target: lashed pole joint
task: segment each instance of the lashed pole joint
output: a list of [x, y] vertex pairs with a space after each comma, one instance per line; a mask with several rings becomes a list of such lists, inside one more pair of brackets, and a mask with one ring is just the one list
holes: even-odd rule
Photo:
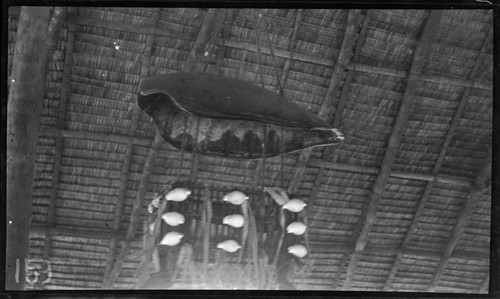
[[382, 194], [389, 177], [395, 155], [399, 146], [401, 137], [407, 124], [409, 116], [415, 95], [416, 84], [423, 67], [425, 58], [429, 54], [432, 39], [442, 15], [442, 11], [438, 10], [436, 11], [431, 11], [425, 23], [421, 36], [420, 41], [414, 53], [401, 106], [394, 125], [380, 171], [372, 188], [371, 196], [368, 205], [363, 211], [356, 226], [355, 232], [359, 231], [354, 244], [354, 253], [348, 268], [344, 288], [349, 288], [353, 278], [359, 257], [359, 253], [363, 251], [367, 243], [369, 233], [375, 221], [379, 203], [382, 197]]

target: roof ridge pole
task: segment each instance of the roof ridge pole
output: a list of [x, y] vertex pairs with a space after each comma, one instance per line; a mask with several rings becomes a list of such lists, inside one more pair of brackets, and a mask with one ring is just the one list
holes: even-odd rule
[[[131, 123], [128, 134], [128, 139], [126, 145], [125, 159], [121, 170], [120, 179], [120, 184], [116, 201], [116, 207], [113, 221], [112, 232], [119, 232], [123, 209], [126, 198], [127, 185], [132, 159], [132, 152], [134, 145], [134, 138], [138, 129], [139, 121], [140, 109], [137, 105], [133, 105]], [[156, 35], [154, 33], [146, 35], [146, 43], [142, 55], [142, 60], [140, 72], [140, 80], [141, 80], [148, 76], [150, 71], [150, 64], [152, 49]], [[117, 239], [112, 239], [106, 263], [106, 268], [104, 273], [102, 287], [105, 288], [110, 288], [112, 284], [110, 284], [110, 275], [114, 264], [114, 260], [117, 249], [118, 241]], [[155, 29], [160, 15], [160, 9], [154, 9], [152, 16], [152, 28]]]
[[354, 234], [355, 238], [354, 247], [354, 251], [347, 270], [346, 279], [344, 282], [344, 289], [348, 289], [352, 282], [359, 258], [368, 241], [368, 235], [376, 219], [376, 214], [385, 186], [390, 175], [390, 171], [399, 145], [401, 137], [407, 124], [416, 89], [416, 84], [419, 79], [420, 74], [432, 43], [433, 37], [442, 15], [442, 10], [431, 10], [428, 17], [425, 21], [420, 36], [419, 41], [414, 52], [405, 90], [403, 96], [402, 102], [399, 109], [387, 147], [380, 171], [372, 188], [371, 195], [368, 200], [368, 204], [363, 210], [355, 227]]
[[32, 214], [34, 170], [36, 153], [36, 146], [38, 142], [43, 98], [45, 94], [48, 53], [47, 37], [50, 18], [50, 7], [22, 7], [19, 18], [13, 57], [12, 72], [7, 105], [7, 139], [6, 184], [8, 204], [6, 206], [7, 229], [6, 236], [6, 252], [5, 289], [10, 290], [23, 290], [25, 286], [25, 260], [28, 256], [29, 250], [30, 221]]
[[473, 213], [481, 195], [485, 189], [484, 186], [486, 182], [491, 175], [492, 161], [492, 149], [490, 149], [476, 178], [472, 186], [469, 191], [469, 194], [466, 201], [463, 206], [457, 221], [455, 224], [450, 237], [441, 258], [430, 285], [426, 291], [434, 292], [436, 289], [439, 281], [458, 242], [468, 221]]
[[[415, 230], [419, 219], [430, 195], [430, 193], [436, 182], [438, 182], [438, 177], [442, 164], [444, 161], [449, 145], [454, 134], [466, 103], [469, 99], [472, 87], [466, 86], [460, 98], [459, 103], [457, 107], [446, 136], [437, 159], [432, 170], [433, 180], [428, 181], [420, 199], [414, 216], [403, 241], [400, 247], [405, 248], [409, 242], [413, 233]], [[479, 63], [484, 57], [484, 52], [487, 46], [491, 41], [492, 34], [491, 33], [493, 25], [491, 26], [477, 57], [474, 66], [467, 77], [473, 82], [479, 73]], [[397, 254], [391, 270], [386, 280], [384, 287], [384, 291], [389, 291], [391, 288], [391, 282], [394, 278], [402, 258], [402, 254]]]

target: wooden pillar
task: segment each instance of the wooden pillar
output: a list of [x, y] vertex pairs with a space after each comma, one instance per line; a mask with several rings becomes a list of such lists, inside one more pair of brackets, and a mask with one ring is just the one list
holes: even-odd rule
[[46, 66], [48, 49], [47, 40], [48, 27], [50, 18], [50, 8], [40, 7], [22, 7], [20, 15], [12, 67], [12, 81], [10, 85], [7, 107], [7, 178], [6, 182], [7, 190], [7, 214], [6, 282], [5, 287], [9, 290], [19, 290], [24, 289], [25, 276], [24, 267], [24, 260], [28, 255], [30, 224], [32, 208], [32, 201], [35, 151], [38, 137], [43, 96], [45, 92]]

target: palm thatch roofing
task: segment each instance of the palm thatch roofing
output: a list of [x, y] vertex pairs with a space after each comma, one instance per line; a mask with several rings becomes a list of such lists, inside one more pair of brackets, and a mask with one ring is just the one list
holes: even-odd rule
[[[202, 202], [216, 193], [236, 189], [257, 192], [261, 186], [278, 186], [309, 204], [299, 217], [307, 220], [310, 253], [303, 259], [308, 269], [290, 278], [297, 290], [330, 290], [488, 293], [490, 257], [493, 71], [493, 10], [283, 9], [231, 9], [107, 7], [73, 7], [68, 10], [49, 63], [35, 159], [29, 257], [50, 260], [52, 275], [44, 289], [130, 289], [138, 285], [140, 261], [127, 255], [142, 249], [147, 206], [160, 190], [178, 180], [196, 181]], [[136, 106], [138, 83], [149, 76], [186, 71], [213, 73], [250, 82], [278, 93], [281, 84], [284, 96], [310, 110], [340, 129], [347, 137], [340, 145], [312, 149], [267, 160], [237, 160], [182, 152], [155, 137], [155, 122]], [[8, 20], [10, 76], [21, 7], [10, 7]], [[222, 229], [216, 222], [212, 230]]]

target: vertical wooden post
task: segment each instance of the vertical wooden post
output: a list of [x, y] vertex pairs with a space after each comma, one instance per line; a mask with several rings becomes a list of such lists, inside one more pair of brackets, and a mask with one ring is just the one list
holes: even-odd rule
[[7, 216], [6, 281], [5, 288], [11, 290], [19, 290], [24, 289], [25, 274], [24, 267], [24, 260], [28, 255], [30, 224], [32, 204], [35, 151], [38, 138], [43, 96], [45, 91], [46, 67], [48, 49], [47, 40], [48, 27], [50, 18], [50, 8], [40, 7], [22, 7], [20, 15], [12, 67], [12, 80], [9, 92], [7, 108], [7, 178], [6, 182], [7, 190]]

